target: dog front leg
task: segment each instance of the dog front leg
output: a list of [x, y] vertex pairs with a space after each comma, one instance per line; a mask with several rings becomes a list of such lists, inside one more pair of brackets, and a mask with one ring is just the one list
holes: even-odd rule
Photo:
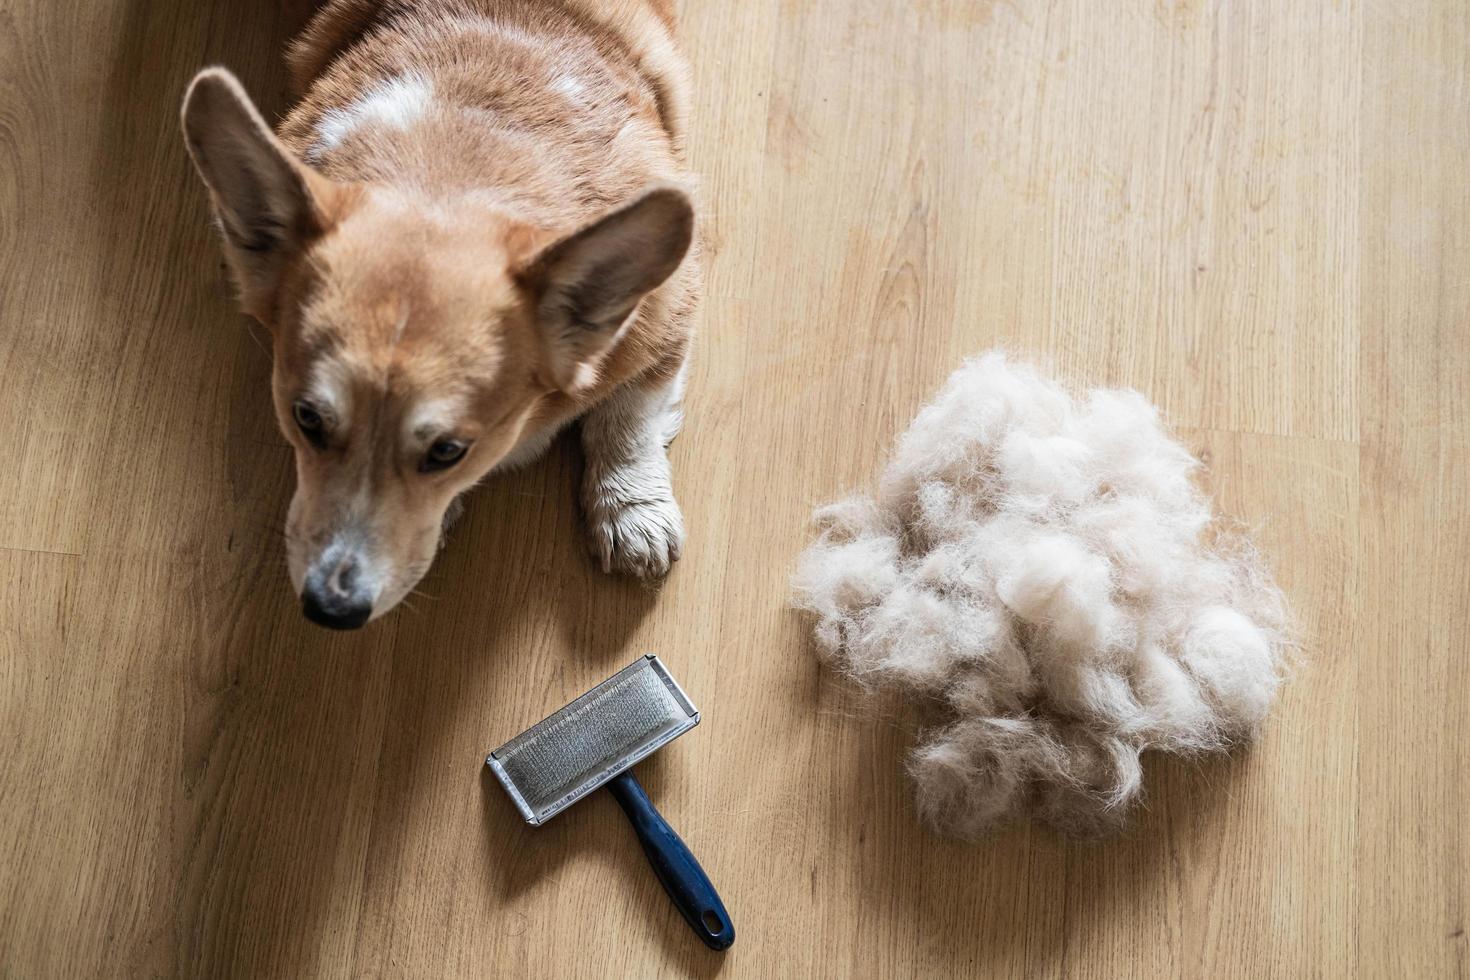
[[671, 381], [628, 385], [591, 410], [583, 419], [581, 433], [586, 460], [581, 492], [591, 549], [605, 571], [654, 578], [665, 575], [680, 556], [684, 537], [682, 514], [673, 493], [667, 449], [682, 425], [683, 366]]

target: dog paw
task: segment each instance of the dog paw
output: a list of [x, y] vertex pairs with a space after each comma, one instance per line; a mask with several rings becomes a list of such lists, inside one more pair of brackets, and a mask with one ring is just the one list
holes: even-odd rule
[[592, 553], [599, 561], [604, 572], [634, 575], [646, 579], [658, 578], [667, 574], [673, 562], [680, 558], [684, 535], [682, 514], [676, 501], [670, 496], [658, 498], [629, 500], [614, 495], [594, 494], [587, 507], [587, 519]]

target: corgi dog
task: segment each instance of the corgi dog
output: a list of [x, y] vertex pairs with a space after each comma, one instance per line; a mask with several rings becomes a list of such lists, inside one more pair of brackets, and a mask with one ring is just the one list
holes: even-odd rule
[[676, 47], [670, 0], [327, 0], [289, 49], [288, 62], [300, 99], [273, 133], [237, 79], [221, 67], [203, 70], [190, 84], [181, 110], [185, 143], [209, 196], [243, 309], [272, 334], [274, 413], [295, 454], [297, 484], [285, 527], [289, 573], [307, 619], [330, 628], [354, 629], [392, 609], [428, 570], [462, 493], [489, 474], [533, 460], [575, 419], [587, 460], [579, 494], [592, 552], [605, 571], [656, 579], [679, 558], [685, 532], [665, 450], [682, 423], [681, 399], [702, 285], [684, 144], [689, 69]]

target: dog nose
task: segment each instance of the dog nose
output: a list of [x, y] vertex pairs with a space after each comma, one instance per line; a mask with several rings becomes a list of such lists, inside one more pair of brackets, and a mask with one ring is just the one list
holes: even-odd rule
[[309, 589], [302, 592], [303, 612], [307, 619], [319, 625], [332, 629], [347, 630], [356, 629], [367, 623], [372, 611], [372, 606], [370, 602], [350, 598], [343, 600], [321, 596]]
[[309, 574], [303, 586], [302, 596], [303, 612], [307, 619], [326, 628], [346, 630], [359, 628], [367, 622], [372, 612], [373, 596], [361, 586], [357, 562], [351, 558], [344, 558], [325, 574]]

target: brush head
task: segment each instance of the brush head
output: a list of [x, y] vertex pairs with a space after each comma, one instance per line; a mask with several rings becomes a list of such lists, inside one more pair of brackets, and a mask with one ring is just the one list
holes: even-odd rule
[[699, 713], [656, 656], [646, 655], [494, 751], [486, 761], [526, 820], [533, 825], [541, 824], [699, 723]]

